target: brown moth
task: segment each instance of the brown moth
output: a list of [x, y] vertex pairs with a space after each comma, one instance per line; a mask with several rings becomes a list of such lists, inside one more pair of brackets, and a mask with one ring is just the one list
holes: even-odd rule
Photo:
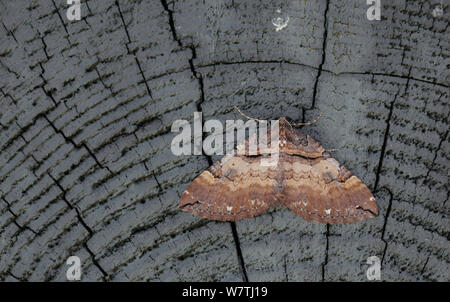
[[248, 150], [249, 137], [229, 154], [225, 156], [199, 175], [185, 190], [180, 201], [180, 208], [195, 215], [213, 220], [228, 221], [235, 221], [245, 218], [250, 218], [265, 213], [269, 208], [282, 205], [287, 207], [295, 214], [309, 221], [332, 224], [350, 223], [378, 216], [378, 209], [372, 193], [360, 180], [338, 162], [316, 141], [311, 137], [292, 127], [285, 118], [279, 118], [279, 159], [277, 165], [269, 167], [260, 165], [260, 159], [271, 156], [264, 150], [257, 149], [256, 155], [248, 156], [246, 152], [237, 152], [237, 150]]

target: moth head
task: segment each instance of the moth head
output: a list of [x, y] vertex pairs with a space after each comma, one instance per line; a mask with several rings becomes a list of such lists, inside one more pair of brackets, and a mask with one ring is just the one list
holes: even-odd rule
[[278, 120], [280, 128], [282, 126], [287, 126], [291, 127], [291, 125], [288, 120], [284, 117], [280, 117]]

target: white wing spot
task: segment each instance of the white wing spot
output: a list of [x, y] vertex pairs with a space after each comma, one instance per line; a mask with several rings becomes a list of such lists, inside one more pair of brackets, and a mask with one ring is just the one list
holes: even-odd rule
[[227, 206], [227, 211], [230, 212], [232, 211], [233, 207], [231, 206]]
[[330, 215], [331, 213], [331, 209], [326, 209], [325, 211], [327, 215]]

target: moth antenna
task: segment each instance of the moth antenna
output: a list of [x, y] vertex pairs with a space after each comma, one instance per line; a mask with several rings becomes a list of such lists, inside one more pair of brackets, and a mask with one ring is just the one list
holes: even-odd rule
[[335, 152], [340, 150], [338, 149], [327, 149], [324, 151], [331, 152]]
[[250, 117], [244, 113], [236, 106], [234, 106], [234, 109], [238, 111], [242, 116], [250, 120], [254, 120], [260, 122], [266, 122], [265, 120], [261, 120], [254, 118]]
[[295, 127], [302, 126], [307, 126], [312, 125], [318, 122], [322, 115], [322, 112], [320, 112], [318, 117], [314, 120], [310, 122], [304, 123], [296, 123], [290, 124]]

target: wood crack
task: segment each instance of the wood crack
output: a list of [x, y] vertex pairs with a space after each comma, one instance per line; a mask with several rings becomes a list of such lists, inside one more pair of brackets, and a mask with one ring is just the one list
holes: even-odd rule
[[[394, 107], [397, 99], [400, 93], [400, 87], [398, 91], [395, 95], [389, 106], [389, 111], [388, 116], [386, 120], [386, 127], [383, 139], [383, 142], [380, 154], [379, 162], [377, 168], [376, 173], [376, 177], [374, 185], [373, 191], [377, 191], [377, 189], [379, 182], [382, 170], [384, 157], [385, 157], [388, 140], [389, 136], [391, 121], [393, 114]], [[409, 77], [408, 79], [405, 86], [404, 94], [405, 94], [409, 87]], [[410, 71], [411, 73], [411, 67], [410, 69], [409, 73]]]
[[[20, 225], [17, 221], [18, 215], [12, 211], [11, 206], [11, 204], [3, 197], [0, 198], [6, 203], [8, 212], [14, 217], [13, 222], [19, 229], [19, 231], [29, 230], [30, 231], [35, 235], [39, 235], [40, 234], [28, 226], [24, 225]], [[17, 233], [14, 235], [16, 236], [19, 234]]]
[[118, 9], [119, 14], [123, 25], [125, 30], [126, 35], [128, 40], [128, 43], [126, 43], [126, 48], [129, 55], [133, 55], [136, 63], [138, 67], [140, 73], [143, 79], [143, 81], [150, 99], [153, 99], [151, 90], [149, 86], [146, 78], [138, 58], [135, 53], [130, 51], [129, 45], [131, 41], [127, 25], [126, 24], [118, 0], [116, 0], [115, 3]]
[[55, 132], [63, 136], [64, 139], [73, 145], [76, 149], [83, 148], [85, 149], [94, 160], [98, 166], [102, 169], [104, 169], [108, 170], [110, 174], [114, 175], [113, 171], [108, 167], [101, 164], [99, 160], [98, 160], [96, 156], [84, 142], [79, 145], [76, 144], [73, 139], [65, 135], [63, 131], [57, 128], [56, 127], [48, 118], [44, 113], [43, 117], [53, 129]]
[[428, 170], [425, 176], [424, 183], [425, 183], [428, 181], [429, 175], [434, 168], [435, 164], [438, 154], [441, 149], [443, 143], [447, 138], [449, 131], [450, 130], [447, 130], [444, 135], [442, 139], [440, 141], [435, 152], [432, 162], [429, 169]]
[[[200, 97], [196, 104], [197, 110], [198, 112], [202, 112], [202, 104], [204, 103], [205, 99], [204, 84], [202, 75], [198, 73], [193, 62], [197, 56], [195, 48], [193, 45], [187, 46], [183, 45], [179, 37], [177, 36], [173, 14], [173, 6], [171, 10], [168, 5], [167, 0], [161, 0], [161, 3], [164, 9], [167, 13], [169, 18], [169, 23], [174, 41], [181, 47], [187, 49], [188, 47], [191, 51], [192, 56], [188, 61], [192, 73], [194, 77], [198, 80], [200, 92]], [[242, 255], [240, 245], [238, 234], [236, 230], [236, 226], [234, 222], [229, 222], [231, 227], [239, 263], [241, 274], [244, 281], [247, 283], [248, 279], [245, 266], [245, 262]], [[213, 165], [212, 157], [205, 154], [204, 153], [202, 148], [202, 153], [207, 159], [210, 166]], [[207, 133], [203, 132], [203, 140], [205, 137]]]
[[327, 224], [326, 227], [326, 234], [325, 232], [326, 237], [325, 256], [324, 260], [321, 266], [322, 280], [323, 283], [325, 280], [326, 265], [328, 264], [329, 252], [329, 244], [330, 228], [330, 224]]
[[381, 235], [381, 239], [384, 243], [384, 247], [382, 255], [381, 264], [382, 267], [384, 261], [388, 246], [388, 242], [385, 237], [385, 233], [389, 216], [391, 212], [393, 200], [393, 194], [388, 188], [384, 187], [382, 189], [386, 190], [390, 196], [383, 224]]
[[235, 243], [236, 250], [238, 261], [240, 265], [240, 271], [244, 282], [248, 282], [249, 281], [246, 270], [245, 264], [240, 245], [240, 242], [238, 234], [236, 227], [236, 223], [234, 222], [230, 222], [230, 224], [233, 236]]
[[99, 269], [103, 276], [104, 281], [108, 280], [108, 275], [98, 262], [94, 254], [90, 249], [87, 244], [87, 240], [88, 242], [92, 237], [94, 233], [92, 229], [89, 227], [82, 217], [81, 212], [81, 210], [70, 202], [69, 201], [66, 196], [66, 191], [59, 182], [59, 181], [54, 178], [51, 174], [48, 174], [49, 176], [57, 186], [60, 190], [62, 193], [62, 199], [70, 209], [75, 211], [78, 220], [88, 233], [88, 237], [87, 238], [83, 243], [83, 245], [90, 255], [92, 261], [95, 266]]
[[310, 108], [304, 109], [302, 111], [302, 123], [305, 123], [306, 117], [306, 112], [314, 109], [316, 105], [317, 92], [318, 88], [318, 84], [323, 70], [323, 66], [326, 60], [326, 52], [328, 33], [328, 14], [330, 1], [328, 0], [327, 0], [325, 9], [324, 14], [324, 28], [322, 46], [322, 56], [321, 61], [319, 65], [317, 74], [315, 80], [313, 90], [312, 103]]

